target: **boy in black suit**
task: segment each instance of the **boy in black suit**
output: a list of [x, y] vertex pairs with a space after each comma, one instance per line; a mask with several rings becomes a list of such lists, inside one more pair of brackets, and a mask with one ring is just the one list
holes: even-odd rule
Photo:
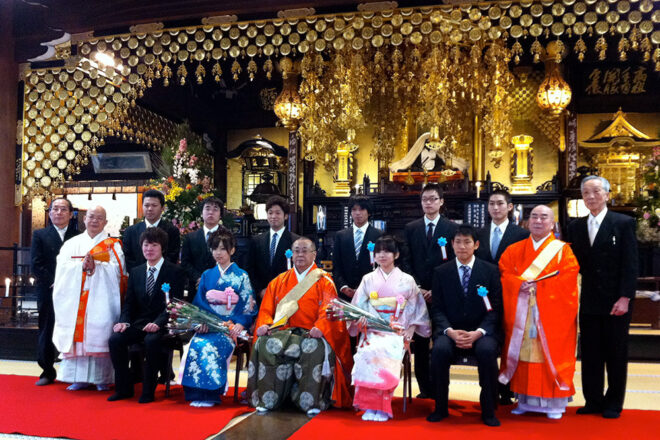
[[165, 199], [163, 194], [157, 190], [151, 189], [144, 192], [142, 204], [144, 219], [145, 220], [127, 228], [124, 232], [122, 242], [127, 270], [128, 274], [134, 268], [144, 263], [145, 261], [139, 240], [142, 233], [149, 227], [158, 227], [167, 233], [168, 237], [168, 246], [163, 253], [165, 258], [172, 263], [177, 264], [179, 259], [180, 245], [180, 233], [178, 228], [168, 221], [161, 218], [165, 208]]
[[[583, 392], [586, 404], [577, 410], [577, 414], [601, 414], [605, 418], [618, 418], [623, 408], [627, 375], [628, 335], [631, 318], [631, 302], [635, 295], [638, 272], [638, 252], [635, 232], [636, 226], [634, 218], [607, 210], [610, 186], [606, 178], [591, 175], [582, 180], [581, 189], [583, 199], [590, 212], [588, 216], [574, 220], [568, 227], [567, 239], [578, 261], [582, 277], [579, 316]], [[608, 390], [604, 393], [604, 371], [607, 370]]]
[[267, 218], [270, 227], [269, 231], [253, 237], [250, 247], [250, 264], [248, 272], [250, 276], [253, 288], [257, 295], [259, 301], [263, 298], [267, 285], [277, 276], [287, 270], [287, 263], [285, 253], [300, 236], [289, 231], [285, 227], [289, 213], [289, 204], [283, 197], [273, 196], [268, 199], [266, 204]]
[[[432, 295], [432, 278], [434, 268], [453, 259], [454, 255], [451, 244], [457, 225], [439, 215], [443, 202], [443, 192], [438, 184], [430, 183], [423, 188], [421, 194], [421, 200], [424, 217], [409, 223], [405, 226], [404, 232], [407, 245], [407, 253], [404, 258], [404, 271], [412, 275], [418, 284], [427, 303], [431, 303]], [[420, 390], [419, 398], [432, 398], [429, 376], [429, 349], [430, 339], [415, 334], [412, 345], [414, 354], [415, 373]], [[438, 242], [439, 238], [444, 238], [446, 242], [444, 255]]]
[[157, 373], [163, 362], [163, 354], [162, 339], [168, 319], [165, 294], [162, 288], [164, 284], [170, 284], [169, 298], [182, 298], [184, 274], [180, 267], [163, 259], [163, 249], [167, 249], [167, 234], [159, 228], [149, 228], [140, 236], [140, 242], [146, 263], [134, 268], [130, 274], [126, 296], [118, 323], [113, 328], [114, 332], [109, 341], [110, 354], [115, 372], [115, 393], [109, 397], [107, 401], [114, 401], [133, 397], [133, 385], [129, 370], [129, 346], [144, 341], [146, 357], [142, 394], [138, 403], [148, 403], [154, 400]]
[[361, 281], [363, 276], [373, 270], [369, 253], [367, 246], [369, 242], [375, 242], [384, 232], [370, 225], [368, 219], [373, 210], [371, 202], [365, 195], [354, 195], [349, 198], [348, 205], [353, 222], [352, 226], [336, 233], [334, 238], [333, 257], [333, 279], [338, 289], [339, 298], [350, 301]]
[[219, 229], [226, 229], [220, 223], [223, 211], [223, 202], [219, 199], [215, 197], [210, 197], [203, 200], [201, 204], [203, 227], [194, 232], [187, 234], [183, 242], [181, 254], [181, 265], [187, 275], [188, 281], [188, 289], [189, 295], [194, 296], [201, 276], [204, 271], [216, 265], [209, 246], [209, 238], [211, 234]]
[[56, 350], [52, 340], [55, 318], [52, 299], [56, 265], [56, 259], [63, 243], [70, 238], [79, 234], [69, 223], [73, 215], [73, 208], [71, 202], [64, 198], [55, 198], [51, 203], [49, 210], [50, 225], [45, 228], [34, 231], [31, 246], [31, 260], [32, 272], [35, 276], [38, 296], [38, 363], [43, 371], [35, 385], [40, 386], [52, 384], [56, 377], [56, 372], [54, 368], [54, 363], [56, 356]]
[[479, 245], [475, 231], [470, 225], [460, 225], [452, 242], [456, 258], [451, 263], [443, 265], [435, 269], [433, 277], [431, 316], [433, 327], [432, 369], [435, 392], [435, 410], [426, 419], [431, 422], [438, 422], [448, 416], [448, 397], [450, 365], [455, 355], [462, 350], [472, 353], [476, 356], [478, 364], [479, 381], [481, 388], [480, 400], [483, 423], [489, 426], [499, 426], [500, 422], [495, 415], [498, 369], [497, 358], [502, 337], [501, 323], [502, 311], [502, 291], [499, 273], [497, 267], [473, 256]]

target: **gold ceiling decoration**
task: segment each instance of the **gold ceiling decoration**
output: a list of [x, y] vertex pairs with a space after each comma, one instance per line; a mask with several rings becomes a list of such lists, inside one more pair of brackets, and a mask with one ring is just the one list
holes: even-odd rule
[[[251, 79], [260, 74], [271, 75], [274, 61], [285, 56], [309, 56], [317, 66], [316, 56], [342, 53], [342, 61], [332, 69], [351, 73], [356, 84], [360, 83], [359, 73], [379, 51], [391, 66], [399, 66], [396, 81], [369, 94], [370, 103], [387, 112], [394, 125], [378, 120], [375, 138], [378, 145], [397, 137], [393, 130], [400, 128], [405, 115], [393, 115], [388, 102], [387, 87], [393, 87], [401, 103], [413, 95], [409, 53], [413, 58], [437, 44], [452, 44], [467, 48], [476, 44], [485, 47], [502, 40], [512, 50], [513, 61], [518, 62], [523, 54], [522, 40], [534, 38], [529, 52], [536, 58], [539, 46], [550, 40], [560, 40], [581, 61], [589, 50], [602, 58], [625, 59], [631, 51], [638, 51], [660, 71], [660, 13], [651, 1], [575, 0], [522, 1], [518, 2], [496, 2], [456, 6], [450, 5], [375, 11], [367, 9], [349, 13], [238, 22], [234, 19], [202, 20], [203, 25], [164, 30], [159, 26], [134, 27], [135, 33], [97, 37], [88, 34], [76, 36], [69, 49], [63, 46], [56, 51], [67, 61], [64, 67], [29, 70], [25, 72], [23, 141], [22, 194], [29, 198], [33, 189], [38, 187], [48, 190], [53, 184], [75, 175], [93, 149], [92, 141], [103, 125], [119, 107], [123, 112], [155, 82], [184, 84], [188, 81], [219, 81], [228, 74], [235, 80], [243, 78]], [[369, 116], [369, 110], [359, 116], [353, 107], [335, 116], [345, 124]], [[346, 88], [332, 97], [353, 105], [350, 99], [361, 96], [349, 83]], [[97, 58], [101, 52], [113, 60], [112, 65], [103, 65]], [[607, 47], [606, 35], [618, 38], [618, 44]]]

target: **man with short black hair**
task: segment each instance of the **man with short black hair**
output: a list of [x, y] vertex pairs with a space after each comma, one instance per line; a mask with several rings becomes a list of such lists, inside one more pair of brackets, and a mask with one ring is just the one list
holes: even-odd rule
[[[440, 210], [444, 202], [442, 189], [438, 184], [430, 183], [423, 188], [421, 194], [421, 200], [424, 217], [413, 221], [407, 224], [404, 230], [407, 247], [407, 254], [404, 260], [405, 271], [411, 274], [415, 279], [427, 303], [431, 303], [432, 293], [432, 281], [434, 268], [453, 259], [454, 255], [451, 244], [457, 225], [441, 216]], [[429, 349], [430, 339], [415, 335], [413, 342], [413, 350], [415, 354], [415, 373], [420, 389], [420, 398], [432, 398], [429, 375]], [[444, 247], [439, 244], [439, 239], [443, 239]]]
[[350, 301], [361, 281], [363, 276], [373, 270], [369, 252], [367, 248], [369, 242], [373, 243], [384, 233], [369, 224], [369, 216], [373, 211], [373, 207], [369, 198], [363, 195], [354, 195], [349, 198], [348, 207], [353, 222], [352, 226], [336, 233], [334, 238], [333, 259], [333, 277], [338, 289], [339, 298]]
[[269, 283], [276, 277], [287, 270], [287, 260], [285, 254], [286, 250], [290, 249], [293, 242], [301, 237], [285, 229], [289, 214], [289, 206], [287, 200], [280, 196], [273, 196], [268, 199], [266, 204], [267, 218], [270, 227], [269, 231], [260, 234], [252, 238], [250, 246], [250, 263], [248, 271], [255, 292], [258, 300], [262, 298]]
[[73, 214], [73, 207], [69, 200], [60, 197], [52, 200], [49, 209], [50, 224], [45, 228], [34, 231], [31, 246], [31, 267], [36, 279], [38, 316], [38, 363], [43, 371], [35, 385], [41, 386], [53, 383], [56, 377], [56, 371], [54, 367], [56, 356], [56, 350], [52, 340], [55, 317], [53, 307], [53, 285], [55, 277], [57, 255], [64, 242], [80, 233], [69, 224]]
[[201, 202], [202, 227], [197, 230], [186, 235], [182, 245], [181, 258], [181, 265], [187, 275], [188, 281], [188, 290], [189, 294], [194, 296], [201, 276], [204, 271], [216, 265], [215, 261], [210, 250], [208, 241], [212, 233], [220, 229], [226, 229], [221, 223], [224, 204], [219, 198], [213, 197], [208, 197]]
[[178, 263], [180, 248], [180, 233], [177, 227], [169, 221], [162, 219], [162, 215], [165, 209], [165, 200], [164, 195], [159, 191], [154, 189], [150, 189], [144, 192], [142, 200], [142, 205], [144, 217], [144, 221], [140, 222], [129, 227], [124, 231], [123, 238], [123, 247], [125, 255], [127, 268], [129, 272], [135, 267], [144, 263], [145, 259], [140, 248], [139, 238], [144, 231], [150, 227], [158, 227], [167, 233], [168, 237], [168, 246], [164, 255], [167, 260], [175, 264]]

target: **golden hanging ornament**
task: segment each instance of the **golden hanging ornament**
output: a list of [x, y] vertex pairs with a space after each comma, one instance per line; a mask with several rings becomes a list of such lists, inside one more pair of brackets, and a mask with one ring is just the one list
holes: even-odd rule
[[605, 36], [601, 36], [597, 41], [595, 48], [599, 53], [598, 58], [601, 61], [605, 60], [607, 48], [608, 46], [604, 37]]
[[257, 66], [256, 62], [252, 59], [248, 62], [247, 69], [248, 74], [250, 82], [251, 81], [253, 81], [256, 73], [257, 71]]
[[185, 81], [187, 74], [187, 70], [183, 62], [182, 61], [177, 70], [177, 77], [178, 75], [180, 85], [185, 85]]
[[163, 84], [165, 87], [169, 86], [169, 80], [172, 76], [172, 72], [170, 68], [166, 63], [162, 70]]
[[264, 63], [263, 69], [266, 74], [267, 79], [270, 80], [272, 79], [273, 64], [271, 59], [269, 57]]
[[197, 84], [203, 84], [204, 80], [204, 77], [206, 73], [205, 69], [200, 62], [197, 67], [195, 71], [196, 78]]
[[221, 81], [222, 69], [219, 63], [219, 62], [216, 61], [212, 68], [212, 75], [214, 76], [214, 80], [217, 84]]
[[231, 70], [232, 76], [234, 81], [237, 81], [242, 70], [241, 66], [237, 60], [234, 60], [233, 65], [232, 63]]
[[581, 63], [584, 59], [585, 55], [587, 49], [584, 41], [581, 36], [576, 42], [576, 43], [574, 47], [575, 52], [578, 54], [578, 59]]

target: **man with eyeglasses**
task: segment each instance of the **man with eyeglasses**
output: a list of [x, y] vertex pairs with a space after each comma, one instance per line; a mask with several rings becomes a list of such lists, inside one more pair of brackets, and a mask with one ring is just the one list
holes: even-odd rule
[[39, 330], [38, 335], [37, 357], [39, 365], [43, 370], [36, 385], [41, 386], [53, 383], [56, 377], [56, 371], [54, 367], [56, 356], [56, 351], [52, 341], [55, 318], [53, 306], [53, 286], [56, 268], [56, 259], [64, 242], [80, 233], [69, 223], [73, 216], [73, 208], [71, 202], [64, 198], [54, 198], [51, 203], [49, 210], [50, 225], [45, 228], [34, 231], [31, 246], [31, 265], [37, 291], [38, 323]]
[[[428, 306], [430, 307], [432, 295], [433, 272], [435, 267], [452, 260], [455, 256], [451, 244], [458, 226], [440, 215], [440, 210], [444, 202], [442, 189], [438, 184], [430, 183], [423, 188], [421, 194], [421, 200], [424, 217], [413, 221], [406, 225], [404, 231], [407, 248], [407, 252], [404, 262], [405, 271], [411, 274], [419, 286]], [[415, 335], [412, 346], [415, 357], [415, 374], [421, 393], [416, 397], [425, 398], [432, 398], [431, 386], [429, 375], [429, 351], [430, 339]]]
[[292, 246], [294, 267], [277, 276], [266, 289], [255, 325], [257, 338], [248, 367], [248, 385], [247, 394], [249, 402], [260, 413], [278, 409], [289, 397], [295, 406], [311, 417], [326, 409], [333, 403], [339, 407], [350, 407], [352, 403], [349, 387], [352, 359], [348, 334], [345, 324], [341, 321], [328, 321], [325, 311], [328, 303], [337, 297], [334, 283], [328, 274], [315, 266], [316, 251], [314, 243], [309, 239], [304, 237], [295, 241]]

